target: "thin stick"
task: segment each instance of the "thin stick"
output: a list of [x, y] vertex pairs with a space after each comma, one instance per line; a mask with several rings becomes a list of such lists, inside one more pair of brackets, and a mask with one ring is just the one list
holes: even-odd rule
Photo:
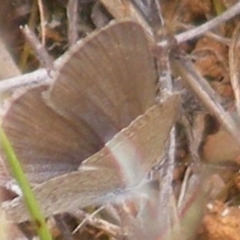
[[74, 0], [69, 0], [67, 5], [67, 9], [68, 27], [68, 42], [69, 46], [71, 46], [75, 44], [77, 42], [78, 38], [78, 27], [77, 29], [78, 23], [78, 11], [77, 13], [78, 7], [78, 1]]
[[[166, 222], [171, 222], [171, 216], [174, 216], [173, 212], [174, 208], [167, 202], [172, 198], [173, 194], [173, 190], [172, 185], [174, 169], [175, 158], [176, 140], [176, 130], [174, 125], [171, 130], [168, 145], [167, 153], [166, 155], [168, 163], [167, 165], [163, 167], [161, 183], [161, 190], [159, 193], [159, 205], [161, 206], [165, 206], [164, 209], [160, 208], [161, 214], [166, 215]], [[169, 51], [168, 45], [164, 50], [162, 55], [159, 58], [158, 62], [161, 73], [159, 79], [159, 83], [161, 96], [165, 97], [172, 94], [173, 90], [172, 79], [172, 73], [170, 64]], [[164, 19], [161, 12], [160, 4], [156, 0], [155, 3], [157, 10], [158, 8], [159, 19], [161, 20], [161, 24], [164, 32], [165, 32], [165, 24]]]
[[[180, 43], [194, 38], [199, 36], [205, 32], [210, 30], [211, 29], [228, 20], [240, 13], [240, 2], [239, 2], [227, 10], [221, 15], [202, 25], [194, 29], [192, 29], [177, 35], [175, 37], [178, 43]], [[1, 92], [13, 89], [19, 87], [38, 82], [39, 83], [44, 79], [46, 78], [47, 74], [46, 75], [46, 70], [40, 69], [34, 72], [26, 74], [21, 76], [8, 79], [5, 80], [0, 83], [0, 92]], [[168, 42], [165, 40], [158, 43], [158, 46], [165, 46]], [[102, 0], [102, 3], [106, 2], [111, 3], [111, 1], [104, 0]], [[122, 16], [123, 15], [119, 16], [120, 20]], [[117, 1], [113, 1], [116, 2], [117, 4]], [[20, 81], [25, 80], [22, 82]]]
[[189, 182], [190, 177], [192, 170], [192, 169], [188, 167], [185, 173], [182, 185], [180, 191], [177, 204], [179, 210], [183, 205], [184, 201], [186, 197], [187, 189]]
[[53, 68], [54, 66], [52, 57], [50, 56], [45, 48], [38, 39], [32, 30], [26, 25], [23, 27], [21, 27], [21, 29], [34, 51], [37, 56], [39, 61], [40, 61], [41, 65], [49, 71], [53, 70]]
[[229, 64], [230, 78], [232, 86], [233, 91], [235, 96], [235, 104], [239, 117], [240, 115], [240, 91], [239, 72], [240, 74], [239, 67], [239, 48], [240, 28], [240, 24], [238, 24], [233, 34], [232, 41], [232, 42], [229, 49]]
[[100, 219], [91, 214], [88, 214], [80, 210], [78, 210], [71, 213], [77, 218], [82, 219], [87, 219], [87, 221], [90, 225], [102, 230], [106, 233], [110, 235], [115, 238], [117, 238], [122, 235], [121, 229], [117, 226], [106, 221], [102, 219]]
[[128, 7], [126, 16], [126, 1], [122, 0], [115, 1], [109, 0], [100, 0], [100, 1], [106, 8], [117, 21], [120, 21], [127, 18], [131, 18], [135, 21], [139, 23], [149, 32], [151, 32], [151, 30], [148, 24], [147, 23], [130, 2], [128, 2], [127, 7]]
[[15, 89], [20, 87], [29, 86], [36, 84], [40, 84], [38, 83], [44, 84], [47, 82], [48, 74], [47, 70], [45, 69], [40, 69], [33, 72], [7, 79], [8, 80], [0, 81], [0, 92], [3, 92]]
[[[175, 36], [177, 43], [181, 43], [200, 36], [201, 35], [210, 30], [227, 21], [235, 16], [240, 13], [240, 2], [238, 2], [230, 8], [220, 15], [213, 19], [205, 23], [200, 26], [190, 30], [182, 33]], [[158, 43], [158, 46], [162, 46], [162, 47], [167, 45], [167, 41], [165, 40]]]
[[40, 17], [40, 21], [41, 35], [41, 40], [42, 40], [41, 42], [43, 46], [45, 46], [46, 40], [46, 34], [45, 25], [46, 23], [44, 11], [44, 7], [42, 1], [43, 0], [39, 0], [37, 1], [38, 3], [39, 13]]

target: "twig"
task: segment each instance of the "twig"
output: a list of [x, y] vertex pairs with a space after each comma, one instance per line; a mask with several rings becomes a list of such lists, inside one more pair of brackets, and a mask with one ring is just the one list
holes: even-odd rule
[[[177, 43], [181, 43], [200, 36], [201, 35], [206, 32], [227, 21], [233, 17], [240, 13], [240, 1], [220, 15], [213, 19], [205, 23], [200, 26], [185, 32], [179, 34], [175, 36]], [[167, 45], [167, 41], [166, 40], [159, 43], [158, 42], [158, 46], [162, 47]]]
[[192, 171], [192, 169], [188, 167], [184, 176], [184, 177], [180, 191], [177, 204], [179, 210], [181, 208], [183, 204], [186, 197], [187, 188], [189, 183], [190, 176]]
[[148, 24], [147, 23], [134, 7], [132, 4], [132, 3], [122, 0], [115, 1], [109, 0], [100, 0], [101, 2], [116, 20], [120, 21], [127, 18], [131, 18], [135, 21], [139, 23], [149, 32], [151, 32], [151, 30]]
[[39, 70], [19, 76], [14, 77], [0, 82], [0, 92], [2, 92], [15, 89], [16, 88], [32, 85], [41, 83], [43, 84], [47, 82], [48, 74], [46, 69], [39, 69]]
[[38, 1], [38, 6], [40, 18], [41, 35], [41, 40], [42, 40], [41, 42], [43, 46], [45, 46], [46, 40], [46, 33], [45, 26], [46, 22], [44, 12], [44, 8], [42, 0], [38, 0], [37, 3]]
[[[168, 151], [166, 151], [166, 156], [168, 163], [167, 165], [163, 167], [161, 183], [161, 190], [159, 193], [159, 202], [161, 206], [166, 206], [163, 210], [162, 214], [168, 218], [166, 222], [171, 221], [169, 217], [173, 215], [172, 214], [173, 208], [168, 204], [169, 200], [173, 195], [172, 183], [173, 179], [174, 167], [175, 159], [176, 139], [176, 135], [175, 126], [173, 126], [171, 130], [168, 145]], [[158, 62], [160, 73], [159, 80], [159, 84], [160, 88], [159, 90], [161, 94], [161, 99], [165, 95], [171, 95], [173, 91], [172, 80], [172, 73], [170, 63], [169, 53], [170, 51], [168, 46], [163, 51], [159, 58]], [[158, 1], [155, 1], [155, 6], [158, 10], [159, 21], [160, 19], [162, 27], [165, 34], [166, 32], [164, 19], [162, 15], [160, 5]]]
[[232, 86], [233, 91], [235, 96], [235, 104], [239, 117], [240, 115], [240, 91], [239, 72], [240, 74], [239, 67], [239, 48], [240, 28], [240, 24], [238, 24], [233, 34], [232, 41], [232, 42], [229, 49], [229, 64], [230, 78]]
[[96, 210], [91, 214], [90, 214], [84, 218], [82, 222], [74, 229], [73, 234], [74, 234], [81, 228], [90, 220], [91, 223], [91, 219], [95, 218], [96, 215], [104, 209], [104, 206], [102, 206]]
[[69, 0], [67, 5], [67, 9], [68, 27], [68, 40], [69, 46], [71, 46], [75, 44], [77, 42], [78, 38], [78, 28], [77, 30], [78, 22], [78, 11], [77, 13], [78, 7], [78, 1], [74, 0]]
[[39, 61], [40, 61], [41, 65], [49, 71], [53, 70], [54, 65], [53, 64], [53, 60], [51, 56], [50, 56], [45, 48], [38, 39], [34, 33], [26, 24], [23, 28], [22, 26], [21, 29], [34, 51], [37, 56]]
[[80, 219], [87, 219], [87, 220], [90, 225], [102, 230], [113, 237], [116, 238], [120, 236], [121, 236], [121, 230], [119, 227], [104, 220], [97, 218], [91, 214], [88, 214], [80, 210], [72, 212], [71, 212], [74, 216]]
[[[176, 37], [178, 43], [180, 43], [191, 39], [196, 37], [213, 28], [225, 21], [226, 21], [240, 13], [240, 2], [239, 2], [229, 9], [227, 10], [221, 15], [202, 25], [196, 28], [182, 33], [175, 36], [175, 39]], [[35, 82], [39, 83], [44, 80], [47, 76], [46, 70], [42, 69], [39, 69], [34, 72], [26, 74], [21, 76], [8, 79], [4, 80], [5, 81], [0, 82], [0, 92], [6, 91], [12, 89], [30, 84], [37, 83]], [[158, 46], [165, 46], [168, 42], [165, 40], [158, 43]], [[106, 1], [107, 0], [102, 0], [102, 2]], [[113, 1], [111, 2], [116, 2], [117, 4], [117, 1]], [[110, 5], [111, 1], [110, 2], [108, 1]], [[123, 17], [122, 15], [119, 17]]]
[[[227, 46], [230, 46], [231, 42], [231, 39], [226, 37], [221, 36], [214, 32], [210, 31], [204, 33], [204, 36], [206, 36], [215, 40]], [[188, 31], [193, 29], [196, 28], [195, 26], [187, 24], [180, 23], [179, 25], [185, 30], [185, 34]]]

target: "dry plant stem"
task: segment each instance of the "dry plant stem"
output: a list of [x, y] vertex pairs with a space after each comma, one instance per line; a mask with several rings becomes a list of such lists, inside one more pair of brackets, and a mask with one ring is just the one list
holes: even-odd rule
[[201, 101], [210, 112], [212, 114], [216, 117], [223, 126], [236, 140], [240, 145], [240, 131], [237, 126], [237, 125], [229, 113], [227, 113], [221, 105], [219, 98], [207, 82], [196, 70], [193, 64], [188, 60], [180, 60], [172, 59], [172, 65], [174, 70], [181, 78], [190, 88]]
[[40, 17], [40, 21], [41, 35], [41, 42], [43, 46], [45, 46], [46, 40], [46, 32], [45, 27], [46, 21], [45, 19], [44, 8], [42, 0], [37, 0], [38, 4], [39, 13]]
[[3, 92], [10, 90], [12, 90], [20, 87], [29, 86], [37, 84], [46, 84], [47, 82], [48, 74], [47, 70], [42, 68], [33, 72], [18, 76], [2, 81], [0, 81], [0, 93]]
[[227, 46], [230, 46], [231, 44], [231, 40], [228, 38], [223, 37], [216, 34], [212, 32], [208, 32], [205, 34], [208, 38], [209, 37]]
[[167, 186], [170, 187], [172, 192], [172, 190], [171, 183], [172, 184], [174, 168], [175, 158], [176, 140], [175, 142], [176, 134], [175, 127], [173, 127], [170, 133], [169, 148], [169, 154], [168, 152], [169, 160], [169, 165], [167, 169], [168, 169], [169, 181], [168, 183], [171, 185]]
[[[182, 191], [181, 196], [178, 202], [171, 206], [177, 205], [177, 213], [173, 216], [171, 224], [170, 231], [168, 230], [161, 239], [165, 240], [174, 239], [179, 239], [180, 234], [184, 233], [184, 239], [196, 239], [192, 237], [196, 234], [196, 233], [204, 212], [204, 208], [207, 200], [204, 189], [207, 189], [204, 186], [207, 180], [207, 174], [201, 173], [201, 176], [197, 176], [193, 175], [189, 179], [190, 172], [187, 172], [188, 176], [185, 176], [185, 182], [183, 188], [180, 190]], [[175, 200], [169, 199], [169, 204], [173, 204], [171, 203]]]
[[67, 5], [67, 9], [68, 27], [68, 42], [69, 46], [71, 46], [75, 44], [77, 42], [78, 38], [78, 5], [78, 1], [74, 0], [69, 0]]
[[[227, 10], [221, 15], [196, 28], [177, 35], [175, 37], [178, 43], [180, 43], [194, 38], [213, 28], [237, 15], [240, 11], [240, 2]], [[13, 89], [19, 87], [42, 82], [47, 77], [47, 73], [45, 69], [40, 69], [31, 73], [5, 80], [4, 82], [0, 82], [0, 92], [2, 92]], [[123, 19], [125, 16], [121, 10], [123, 6], [122, 2], [106, 0], [100, 0], [108, 9], [117, 20]], [[165, 46], [168, 42], [165, 40], [157, 44], [160, 46]], [[141, 25], [146, 25], [145, 21], [144, 22], [140, 16], [139, 21]], [[139, 15], [133, 7], [132, 11], [134, 11], [137, 16]], [[149, 29], [149, 26], [146, 28]], [[114, 7], [117, 6], [118, 8]]]
[[189, 138], [190, 150], [192, 158], [193, 156], [193, 161], [195, 161], [195, 163], [199, 163], [201, 162], [199, 154], [199, 150], [203, 139], [204, 133], [205, 127], [206, 129], [205, 120], [205, 113], [198, 113], [194, 118], [193, 124], [191, 128], [192, 135], [193, 137], [192, 142]]
[[230, 78], [235, 97], [235, 103], [238, 114], [240, 116], [240, 82], [239, 75], [240, 71], [239, 70], [239, 52], [238, 50], [240, 49], [238, 45], [239, 45], [240, 33], [240, 24], [238, 24], [233, 34], [232, 41], [232, 42], [229, 49], [229, 62]]
[[50, 56], [43, 45], [41, 44], [36, 36], [26, 24], [23, 28], [22, 26], [21, 29], [25, 36], [28, 41], [33, 49], [35, 53], [38, 57], [38, 59], [43, 67], [49, 71], [53, 70], [53, 68], [54, 66], [52, 57]]
[[160, 19], [162, 25], [165, 26], [165, 24], [164, 19], [162, 15], [160, 2], [157, 0], [155, 0], [155, 4], [157, 7], [159, 15], [159, 19]]
[[[199, 150], [199, 146], [197, 142], [196, 141], [194, 131], [194, 125], [193, 127], [186, 116], [186, 114], [183, 114], [182, 119], [181, 117], [181, 122], [186, 130], [187, 140], [188, 138], [188, 143], [189, 147], [188, 147], [190, 155], [192, 161], [196, 163], [199, 163], [200, 159], [198, 152]], [[203, 132], [200, 132], [200, 138], [202, 137], [201, 134]]]
[[190, 240], [191, 239], [195, 239], [194, 237], [196, 234], [200, 224], [201, 224], [202, 218], [204, 213], [204, 209], [206, 205], [207, 201], [206, 190], [209, 185], [208, 183], [207, 185], [208, 173], [204, 171], [203, 171], [200, 176], [192, 175], [190, 179], [188, 181], [188, 186], [186, 190], [187, 190], [185, 194], [185, 202], [183, 202], [183, 203], [180, 215], [181, 222], [180, 223], [182, 232], [184, 232], [184, 239]]
[[104, 209], [104, 206], [103, 206], [99, 208], [92, 213], [85, 217], [81, 223], [74, 229], [73, 234], [75, 233], [81, 228], [88, 222], [88, 218], [90, 217], [90, 218], [94, 217], [100, 212]]
[[[38, 84], [45, 85], [43, 84], [48, 84], [50, 80], [49, 76], [49, 72], [44, 68], [40, 68], [42, 69], [39, 69], [30, 73], [26, 73], [26, 74], [10, 78], [6, 80], [2, 81], [0, 81], [0, 93], [3, 92], [21, 87], [29, 87]], [[53, 62], [54, 66], [53, 69], [57, 69], [60, 64], [61, 60], [61, 58], [59, 58]]]
[[[204, 33], [217, 26], [227, 21], [235, 16], [240, 13], [240, 2], [238, 2], [230, 8], [220, 15], [213, 19], [200, 26], [175, 36], [177, 43], [181, 43], [197, 37], [198, 37]], [[158, 46], [164, 46], [168, 43], [167, 42], [166, 40], [159, 43], [158, 42]]]
[[[167, 206], [162, 208], [163, 214], [171, 218], [172, 214], [172, 207], [168, 204], [169, 200], [173, 194], [172, 186], [174, 167], [175, 159], [176, 139], [175, 141], [176, 134], [175, 127], [173, 127], [170, 133], [169, 141], [168, 145], [167, 154], [168, 165], [164, 167], [163, 176], [161, 186], [161, 190], [159, 194], [159, 198], [160, 206]], [[159, 90], [161, 94], [161, 98], [172, 94], [173, 89], [172, 82], [172, 78], [170, 62], [169, 55], [169, 49], [167, 45], [163, 52], [162, 57], [161, 55], [158, 62], [159, 64], [161, 73], [159, 79], [159, 84], [160, 88]], [[156, 1], [156, 5], [158, 9], [159, 17], [163, 26], [164, 31], [164, 21], [158, 1]]]
[[188, 167], [184, 176], [184, 178], [181, 188], [177, 204], [178, 208], [181, 208], [183, 205], [185, 198], [185, 196], [187, 191], [188, 183], [192, 169], [191, 171], [191, 168]]
[[[159, 193], [159, 211], [162, 215], [166, 216], [166, 223], [170, 223], [173, 215], [174, 207], [169, 204], [169, 199], [171, 199], [173, 195], [172, 183], [173, 179], [174, 167], [175, 159], [176, 139], [175, 141], [176, 134], [175, 127], [173, 127], [170, 134], [167, 151], [166, 155], [168, 163], [164, 168], [163, 166], [163, 172], [161, 182], [161, 190]], [[163, 52], [163, 54], [159, 59], [158, 63], [159, 63], [161, 73], [159, 79], [159, 84], [160, 88], [159, 90], [161, 94], [161, 98], [167, 97], [167, 96], [172, 94], [173, 89], [172, 82], [171, 65], [170, 67], [169, 50], [167, 45]], [[161, 20], [162, 18], [162, 24], [164, 27], [164, 21], [160, 11], [160, 6], [158, 6], [159, 14]]]
[[[227, 46], [230, 46], [231, 42], [232, 42], [230, 38], [227, 38], [219, 35], [213, 32], [209, 31], [210, 32], [205, 32], [204, 35], [217, 41]], [[183, 28], [184, 28], [185, 32], [186, 34], [186, 32], [195, 28], [196, 28], [195, 26], [187, 24], [179, 23], [179, 26]]]
[[100, 1], [106, 8], [117, 21], [124, 20], [122, 19], [130, 18], [141, 24], [147, 31], [151, 33], [151, 30], [149, 26], [143, 18], [134, 7], [130, 1], [122, 0], [115, 1], [109, 0], [100, 0]]
[[164, 168], [163, 166], [163, 176], [161, 180], [161, 190], [159, 193], [159, 209], [158, 207], [159, 214], [162, 214], [166, 219], [166, 223], [171, 223], [171, 219], [174, 214], [174, 210], [176, 210], [176, 206], [175, 205], [173, 206], [174, 202], [175, 204], [175, 199], [172, 203], [172, 204], [173, 205], [169, 204], [169, 199], [173, 199], [173, 191], [172, 186], [174, 169], [175, 157], [176, 142], [175, 140], [176, 134], [175, 127], [173, 127], [170, 133], [168, 148], [167, 156], [168, 158], [168, 162]]
[[113, 238], [117, 238], [122, 235], [121, 229], [117, 226], [106, 221], [101, 219], [99, 219], [95, 217], [90, 214], [88, 214], [83, 211], [79, 210], [72, 212], [71, 214], [75, 216], [76, 218], [84, 220], [84, 219], [88, 219], [87, 220], [90, 225], [102, 230], [106, 233], [113, 237]]
[[[167, 204], [168, 204], [170, 209], [171, 209], [171, 214], [170, 216], [170, 212], [163, 212], [161, 211], [158, 213], [165, 217], [163, 217], [164, 221], [162, 222], [161, 223], [161, 229], [162, 234], [161, 236], [161, 240], [176, 240], [181, 233], [181, 220], [179, 217], [179, 212], [177, 208], [176, 200], [174, 194], [172, 194], [169, 198]], [[161, 206], [160, 210], [162, 210], [167, 206]], [[169, 215], [163, 215], [167, 213]]]

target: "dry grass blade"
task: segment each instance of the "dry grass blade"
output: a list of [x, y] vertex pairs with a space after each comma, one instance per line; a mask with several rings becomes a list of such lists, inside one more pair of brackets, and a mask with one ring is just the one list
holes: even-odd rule
[[239, 56], [239, 52], [240, 46], [239, 48], [240, 40], [240, 24], [238, 24], [233, 34], [232, 41], [232, 42], [229, 49], [229, 66], [230, 76], [231, 82], [235, 97], [235, 103], [238, 114], [240, 117], [240, 84], [239, 73], [240, 75], [239, 65], [240, 61]]
[[101, 0], [101, 2], [112, 15], [115, 19], [119, 21], [129, 18], [139, 23], [150, 33], [152, 31], [146, 22], [133, 6], [131, 2], [127, 0], [114, 1], [108, 0]]
[[[215, 17], [215, 18], [209, 21], [208, 21], [200, 26], [195, 28], [179, 34], [175, 36], [177, 43], [181, 43], [189, 40], [198, 37], [208, 31], [218, 26], [219, 25], [224, 23], [229, 20], [235, 16], [239, 14], [240, 10], [240, 3], [237, 3], [234, 5], [219, 16]], [[167, 41], [163, 41], [157, 44], [160, 46], [165, 46], [167, 43]]]
[[[219, 25], [237, 15], [240, 11], [240, 3], [238, 3], [221, 15], [206, 23], [200, 26], [175, 36], [178, 43], [182, 43], [183, 42], [194, 38]], [[36, 83], [42, 83], [46, 78], [46, 73], [45, 69], [41, 69], [34, 72], [17, 77], [16, 77], [0, 82], [0, 92], [1, 92], [16, 88], [26, 85], [30, 85]], [[102, 0], [102, 2], [111, 13], [112, 11], [112, 15], [118, 20], [126, 18], [125, 12], [123, 10], [125, 5], [121, 2], [116, 1]], [[137, 17], [132, 17], [142, 24], [146, 29], [150, 29], [142, 19], [138, 20], [139, 19], [138, 14]], [[157, 44], [160, 46], [164, 46], [168, 43], [165, 40]], [[133, 7], [132, 11], [136, 11]], [[133, 16], [134, 16], [138, 13], [134, 13]]]
[[42, 1], [43, 0], [37, 0], [38, 4], [38, 7], [40, 15], [40, 19], [41, 35], [41, 42], [44, 47], [46, 43], [46, 27], [45, 29], [46, 22], [46, 18], [44, 10], [44, 5]]
[[78, 38], [78, 11], [78, 1], [73, 0], [69, 0], [68, 3], [67, 8], [68, 26], [68, 45], [71, 46], [77, 42]]

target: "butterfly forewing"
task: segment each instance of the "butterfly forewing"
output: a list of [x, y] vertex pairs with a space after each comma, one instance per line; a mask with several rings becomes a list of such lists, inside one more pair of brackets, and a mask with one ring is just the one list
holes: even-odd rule
[[112, 138], [117, 132], [128, 125], [135, 118], [146, 111], [148, 107], [154, 105], [156, 78], [151, 51], [151, 45], [150, 36], [148, 36], [140, 25], [133, 22], [125, 21], [124, 22], [115, 24], [102, 30], [93, 37], [88, 39], [71, 50], [71, 57], [66, 59], [66, 65], [64, 60], [62, 66], [47, 98], [54, 109], [72, 121], [77, 122], [85, 121], [96, 133], [101, 138], [106, 142]]
[[103, 145], [97, 136], [90, 129], [84, 128], [79, 129], [72, 123], [55, 112], [45, 104], [41, 96], [42, 91], [46, 90], [46, 87], [37, 87], [25, 91], [11, 101], [10, 108], [6, 113], [3, 120], [3, 127], [13, 146], [15, 151], [23, 166], [24, 170], [28, 175], [29, 179], [34, 182], [41, 182], [57, 175], [72, 171], [77, 169], [81, 159], [84, 159], [92, 154]]
[[110, 139], [120, 130], [125, 127], [139, 115], [144, 113], [154, 103], [155, 91], [155, 73], [150, 49], [151, 45], [150, 38], [141, 26], [131, 21], [125, 21], [109, 26], [93, 34], [77, 44], [63, 56], [62, 64], [53, 81], [53, 85], [48, 93], [41, 94], [46, 88], [38, 87], [28, 90], [19, 96], [14, 98], [3, 119], [3, 127], [12, 143], [17, 155], [21, 161], [25, 171], [33, 182], [41, 182], [58, 175], [75, 170], [83, 160], [102, 148], [106, 142]]

